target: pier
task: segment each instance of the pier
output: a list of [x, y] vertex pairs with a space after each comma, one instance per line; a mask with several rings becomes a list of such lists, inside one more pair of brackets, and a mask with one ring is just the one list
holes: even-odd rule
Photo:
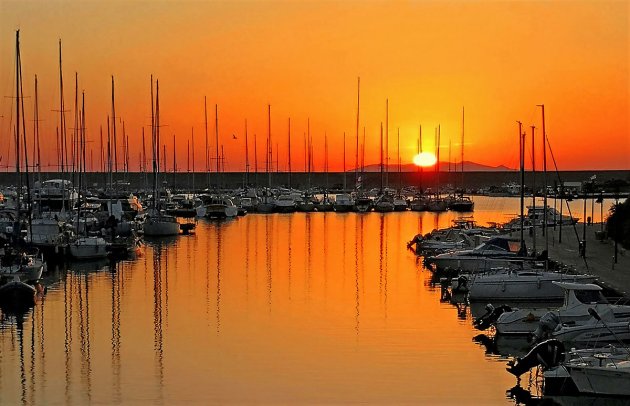
[[[599, 284], [615, 292], [624, 297], [630, 297], [630, 253], [618, 243], [617, 249], [617, 263], [614, 262], [615, 250], [615, 244], [613, 240], [608, 238], [597, 240], [597, 233], [603, 228], [601, 223], [586, 225], [586, 253], [585, 258], [580, 256], [579, 241], [583, 239], [584, 224], [580, 222], [575, 227], [564, 225], [561, 230], [559, 226], [547, 229], [549, 241], [549, 258], [560, 262], [574, 269], [578, 273], [589, 273], [599, 277]], [[542, 234], [542, 229], [538, 227], [536, 235], [536, 250], [540, 252], [545, 249], [545, 238]], [[533, 236], [525, 232], [525, 241], [529, 250], [533, 248]], [[560, 231], [562, 237], [560, 242]]]

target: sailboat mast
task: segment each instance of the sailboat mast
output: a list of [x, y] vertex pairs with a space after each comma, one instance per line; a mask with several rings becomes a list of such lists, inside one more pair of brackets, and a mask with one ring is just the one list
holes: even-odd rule
[[268, 184], [269, 188], [271, 188], [272, 180], [271, 182], [272, 176], [272, 170], [271, 166], [272, 162], [272, 155], [271, 132], [271, 121], [270, 108], [270, 104], [268, 104], [268, 129], [267, 152], [268, 174]]
[[383, 124], [381, 121], [380, 128], [380, 176], [380, 193], [382, 196], [384, 187], [384, 182], [383, 151]]
[[389, 108], [388, 97], [386, 100], [386, 109], [385, 132], [385, 149], [384, 153], [385, 163], [385, 183], [386, 187], [389, 187], [389, 143], [388, 145], [389, 139], [389, 127], [388, 122]]
[[438, 125], [437, 130], [437, 143], [436, 141], [437, 154], [436, 158], [437, 158], [436, 168], [437, 172], [437, 193], [438, 199], [440, 196], [440, 143], [441, 131], [441, 127], [442, 126]]
[[292, 168], [291, 165], [291, 120], [289, 116], [288, 121], [288, 187], [290, 190], [292, 186], [291, 177]]
[[345, 193], [346, 187], [346, 139], [346, 134], [344, 130], [343, 137], [343, 189]]
[[36, 74], [35, 77], [35, 92], [34, 123], [35, 123], [34, 130], [34, 140], [35, 146], [34, 150], [35, 154], [34, 155], [37, 159], [36, 169], [37, 167], [38, 180], [41, 186], [41, 166], [40, 143], [39, 124], [38, 101], [38, 79]]
[[[151, 128], [152, 150], [152, 157], [153, 181], [153, 192], [152, 196], [153, 200], [153, 207], [156, 212], [158, 210], [157, 203], [158, 202], [157, 195], [157, 155], [159, 147], [157, 144], [156, 139], [155, 105], [154, 101], [153, 82], [153, 77], [151, 74]], [[108, 155], [109, 153], [109, 129], [108, 131]], [[110, 163], [110, 178], [111, 176], [111, 161]]]
[[401, 163], [400, 154], [400, 128], [397, 128], [397, 156], [398, 176], [398, 190], [401, 194], [402, 186]]
[[17, 184], [18, 188], [16, 195], [16, 207], [17, 219], [19, 222], [20, 216], [20, 203], [22, 187], [20, 169], [20, 123], [21, 113], [20, 109], [21, 103], [20, 104], [21, 97], [20, 90], [21, 70], [20, 55], [19, 32], [17, 29], [16, 34], [15, 61], [15, 66], [16, 92], [15, 90], [16, 98], [16, 116], [15, 131], [16, 159], [15, 163], [16, 167]]
[[[176, 182], [176, 145], [175, 134], [173, 134], [173, 188], [175, 188]], [[187, 150], [188, 156], [187, 169], [189, 169], [189, 143], [188, 146], [188, 152]], [[167, 172], [166, 163], [164, 166], [164, 173], [166, 174]]]
[[111, 86], [112, 90], [111, 94], [112, 110], [112, 121], [113, 143], [114, 166], [114, 170], [117, 174], [118, 172], [117, 145], [116, 121], [115, 104], [115, 92], [114, 81], [114, 77], [112, 74], [111, 79]]
[[215, 104], [215, 145], [216, 143], [215, 151], [216, 165], [217, 183], [218, 183], [220, 171], [219, 149], [219, 139], [218, 118], [218, 104]]
[[248, 134], [247, 123], [247, 119], [245, 119], [245, 186], [244, 184], [245, 189], [247, 189], [249, 185], [249, 175], [250, 169], [248, 143]]
[[191, 140], [192, 160], [192, 190], [194, 196], [195, 184], [195, 159], [194, 132], [194, 127], [191, 127]]
[[[532, 143], [532, 213], [536, 213], [536, 193], [535, 172], [536, 172], [535, 167], [535, 126], [531, 125]], [[533, 239], [533, 252], [536, 253], [536, 225], [534, 221], [532, 225], [533, 229], [532, 237]]]
[[525, 135], [522, 131], [522, 123], [518, 120], [519, 140], [519, 148], [520, 170], [520, 242], [522, 248], [524, 244], [524, 151]]
[[358, 175], [359, 159], [359, 129], [360, 107], [360, 77], [358, 77], [357, 84], [357, 104], [356, 127], [356, 138], [355, 161], [355, 185], [357, 184], [359, 179]]
[[[542, 112], [542, 126], [543, 168], [543, 205], [544, 209], [543, 214], [543, 220], [542, 233], [545, 238], [545, 249], [548, 253], [549, 246], [549, 242], [547, 230], [547, 168], [546, 155], [547, 143], [546, 139], [545, 118], [545, 110], [544, 103], [540, 105]], [[547, 261], [545, 261], [545, 267], [547, 267]]]
[[462, 126], [461, 147], [461, 191], [463, 196], [463, 194], [465, 189], [464, 176], [464, 145], [465, 123], [465, 111], [463, 106], [462, 108]]
[[[418, 154], [422, 153], [422, 127], [423, 126], [419, 125], [419, 135], [417, 148], [417, 152]], [[419, 183], [419, 192], [422, 193], [423, 191], [422, 187], [423, 175], [423, 170], [421, 166], [417, 166], [417, 171], [419, 171], [419, 177], [418, 175]]]
[[210, 187], [210, 166], [209, 151], [208, 132], [207, 109], [206, 95], [204, 98], [204, 119], [205, 141], [205, 161], [206, 168], [205, 166], [207, 177], [207, 183], [206, 187]]

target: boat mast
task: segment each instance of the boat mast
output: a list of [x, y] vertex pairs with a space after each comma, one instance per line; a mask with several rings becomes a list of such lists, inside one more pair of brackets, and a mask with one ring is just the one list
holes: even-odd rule
[[268, 187], [271, 188], [272, 182], [272, 168], [271, 168], [273, 156], [272, 155], [271, 132], [271, 121], [270, 108], [270, 104], [268, 104], [268, 135], [267, 148], [268, 178]]
[[249, 173], [250, 169], [248, 143], [247, 118], [246, 120], [245, 118], [245, 183], [244, 187], [247, 191], [247, 189], [249, 185]]
[[[531, 125], [532, 147], [532, 212], [536, 217], [536, 187], [535, 176], [536, 172], [535, 163], [535, 126]], [[534, 253], [536, 253], [536, 222], [537, 218], [535, 217], [532, 222], [532, 231], [533, 246], [532, 248]]]
[[346, 134], [344, 130], [343, 137], [343, 190], [345, 193], [346, 189]]
[[[153, 86], [153, 77], [151, 74], [151, 127], [152, 149], [152, 162], [153, 176], [153, 208], [157, 215], [158, 210], [157, 203], [158, 202], [157, 195], [157, 176], [158, 166], [157, 157], [159, 145], [157, 145], [156, 134], [155, 109]], [[110, 154], [109, 149], [109, 136], [108, 136], [108, 155]], [[111, 177], [111, 160], [110, 162], [110, 179]], [[109, 130], [108, 131], [108, 135], [109, 135]]]
[[437, 179], [437, 186], [436, 190], [438, 199], [440, 196], [440, 143], [441, 131], [441, 127], [439, 124], [436, 130], [436, 148], [437, 156], [436, 154], [437, 161], [436, 165]]
[[462, 126], [461, 147], [461, 195], [463, 196], [465, 188], [464, 177], [464, 143], [465, 121], [465, 109], [466, 108], [462, 107]]
[[210, 184], [210, 166], [209, 151], [208, 132], [207, 109], [206, 96], [204, 96], [204, 118], [205, 140], [205, 155], [206, 165], [207, 183], [206, 187], [209, 188]]
[[380, 126], [380, 178], [380, 194], [383, 195], [384, 185], [384, 179], [383, 148], [383, 124], [381, 121]]
[[389, 136], [388, 138], [389, 132], [388, 117], [389, 109], [388, 98], [386, 98], [386, 107], [385, 140], [385, 150], [384, 154], [385, 160], [385, 183], [386, 187], [389, 187], [389, 176], [388, 178], [389, 172], [389, 150], [388, 146]]
[[192, 165], [192, 186], [193, 198], [195, 195], [195, 156], [194, 135], [194, 127], [191, 127], [191, 137]]
[[[543, 205], [544, 209], [543, 214], [543, 220], [542, 233], [545, 238], [545, 249], [548, 253], [549, 246], [549, 242], [547, 230], [547, 169], [546, 154], [547, 144], [546, 140], [545, 117], [545, 110], [544, 103], [540, 105], [542, 112], [542, 126], [543, 168]], [[545, 269], [547, 269], [547, 263], [549, 262], [545, 261]]]
[[21, 76], [20, 46], [19, 43], [19, 29], [16, 33], [15, 62], [15, 73], [16, 85], [15, 89], [16, 101], [16, 120], [15, 127], [16, 163], [15, 161], [16, 169], [17, 183], [18, 189], [16, 195], [16, 217], [19, 224], [20, 214], [22, 184], [20, 170], [20, 127], [21, 109], [20, 111], [21, 103], [21, 96], [20, 92], [21, 88], [20, 84]]
[[400, 129], [398, 126], [397, 131], [397, 155], [398, 175], [398, 193], [401, 194], [402, 186], [401, 168], [400, 151]]
[[258, 167], [257, 162], [258, 164], [257, 157], [257, 136], [255, 132], [254, 137], [254, 162], [255, 182], [255, 187], [256, 189], [258, 185], [257, 180], [258, 182]]
[[216, 167], [217, 181], [217, 185], [219, 185], [220, 168], [219, 151], [219, 139], [218, 118], [218, 104], [215, 104], [215, 143], [216, 145], [215, 149]]
[[307, 184], [307, 194], [311, 187], [311, 154], [311, 145], [310, 124], [310, 118], [307, 118], [307, 160], [308, 164], [307, 165], [308, 169]]
[[520, 240], [521, 250], [523, 250], [524, 244], [524, 151], [525, 135], [522, 131], [522, 123], [518, 120], [519, 142], [519, 150], [520, 172]]
[[[172, 187], [175, 188], [176, 182], [176, 143], [175, 134], [173, 134], [173, 183]], [[189, 169], [189, 163], [190, 159], [189, 154], [190, 152], [189, 147], [189, 143], [188, 145], [188, 152], [187, 150], [188, 156], [187, 169]], [[165, 175], [167, 172], [166, 163], [164, 169]]]
[[117, 147], [116, 119], [115, 108], [115, 94], [114, 81], [114, 77], [112, 74], [111, 79], [111, 86], [112, 90], [111, 94], [112, 110], [112, 121], [113, 143], [114, 166], [114, 170], [117, 175], [118, 171]]
[[38, 78], [35, 74], [35, 91], [34, 120], [34, 156], [37, 160], [36, 168], [37, 168], [38, 181], [41, 186], [41, 164], [40, 145], [39, 124], [38, 101]]
[[[419, 172], [419, 192], [423, 194], [423, 187], [422, 189], [423, 179], [423, 168], [419, 165], [417, 169]], [[422, 127], [420, 123], [419, 128], [419, 136], [418, 141], [417, 152], [418, 154], [422, 153]]]
[[355, 161], [355, 188], [359, 181], [358, 169], [359, 165], [359, 129], [360, 107], [360, 77], [358, 77], [357, 84], [357, 104], [356, 127], [356, 138]]
[[290, 190], [292, 186], [291, 183], [291, 170], [292, 172], [291, 163], [291, 121], [289, 116], [288, 121], [288, 187]]

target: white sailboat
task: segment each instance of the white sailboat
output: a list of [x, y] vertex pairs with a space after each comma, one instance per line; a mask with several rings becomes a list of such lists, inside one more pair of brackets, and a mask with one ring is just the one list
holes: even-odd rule
[[153, 81], [151, 75], [152, 131], [152, 143], [154, 180], [153, 185], [153, 206], [145, 220], [143, 227], [144, 236], [171, 236], [178, 235], [180, 230], [180, 226], [175, 217], [163, 213], [160, 209], [160, 202], [158, 186], [159, 160], [159, 85], [156, 79], [156, 90], [155, 107], [153, 103]]
[[[83, 174], [85, 167], [85, 111], [84, 94], [82, 100], [82, 107], [80, 116], [78, 133], [77, 134], [79, 146], [79, 160], [78, 164], [79, 176], [79, 202], [76, 217], [76, 225], [75, 228], [77, 236], [82, 232], [84, 235], [76, 238], [71, 241], [69, 245], [70, 254], [75, 259], [81, 260], [90, 259], [97, 259], [106, 258], [108, 254], [108, 244], [104, 238], [96, 236], [89, 236], [88, 234], [86, 217], [82, 217], [82, 208], [81, 189], [83, 178]], [[83, 230], [79, 230], [82, 218], [84, 220], [83, 225]]]

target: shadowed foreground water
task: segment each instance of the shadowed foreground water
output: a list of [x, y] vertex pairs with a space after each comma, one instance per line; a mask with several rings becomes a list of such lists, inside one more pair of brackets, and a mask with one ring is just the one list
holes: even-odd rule
[[[404, 245], [416, 233], [448, 225], [455, 213], [336, 214], [251, 215], [228, 222], [199, 222], [196, 235], [149, 241], [141, 256], [128, 262], [72, 264], [47, 277], [48, 292], [32, 311], [20, 317], [3, 315], [0, 327], [0, 404], [173, 403], [335, 403], [346, 402], [452, 404], [512, 404], [505, 394], [517, 381], [505, 371], [505, 359], [471, 340], [478, 334], [472, 327], [468, 313], [440, 300], [440, 289], [431, 284], [431, 276]], [[476, 217], [480, 222], [504, 220], [504, 213], [515, 213], [515, 200], [477, 199]]]

